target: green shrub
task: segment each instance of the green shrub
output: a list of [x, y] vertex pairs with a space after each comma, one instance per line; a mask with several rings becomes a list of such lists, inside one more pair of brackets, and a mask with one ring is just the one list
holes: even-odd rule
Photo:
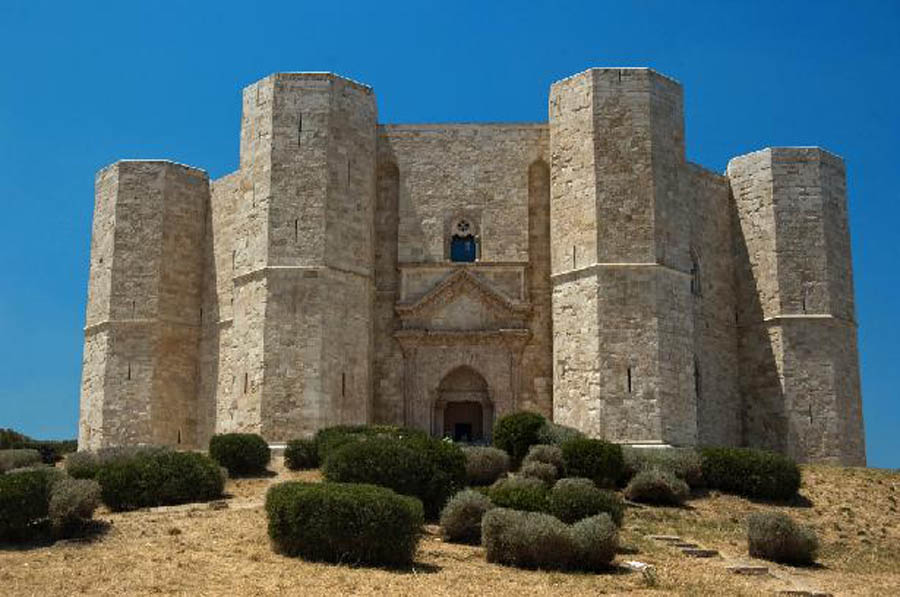
[[482, 486], [491, 484], [509, 471], [509, 457], [506, 452], [497, 448], [471, 446], [462, 448], [466, 461], [466, 474], [468, 484], [474, 486]]
[[31, 466], [42, 463], [41, 453], [36, 450], [32, 449], [4, 449], [0, 451], [0, 474], [15, 469]]
[[268, 519], [268, 533], [277, 552], [310, 560], [375, 565], [409, 565], [413, 560], [423, 526], [423, 511], [421, 502], [414, 498], [399, 495], [383, 487], [334, 483], [316, 483], [286, 482], [275, 485], [267, 492], [265, 505]]
[[801, 482], [801, 473], [795, 462], [786, 456], [766, 451], [742, 448], [707, 447], [701, 450], [703, 476], [708, 487], [750, 498], [776, 500], [788, 500], [797, 495]]
[[415, 496], [422, 500], [427, 517], [436, 518], [447, 500], [464, 486], [466, 477], [465, 456], [460, 448], [451, 443], [420, 436], [415, 436], [398, 439], [377, 435], [364, 440], [351, 442], [331, 453], [322, 466], [323, 476], [329, 481], [348, 483], [367, 483], [390, 488], [401, 494]]
[[315, 441], [311, 439], [296, 439], [288, 442], [284, 454], [285, 464], [289, 470], [305, 470], [318, 468], [319, 464], [317, 447]]
[[546, 421], [538, 432], [538, 443], [560, 446], [571, 439], [577, 439], [585, 437], [583, 433], [575, 428], [557, 424], [551, 421]]
[[562, 453], [562, 449], [558, 446], [546, 444], [535, 444], [530, 447], [528, 452], [522, 462], [523, 465], [533, 462], [537, 462], [549, 464], [555, 467], [558, 473], [564, 472], [564, 461]]
[[595, 571], [605, 569], [609, 567], [615, 556], [618, 545], [618, 537], [617, 526], [608, 514], [603, 513], [580, 520], [571, 526], [571, 532], [578, 569]]
[[552, 516], [544, 513], [519, 511], [503, 508], [495, 508], [486, 513], [482, 522], [482, 537], [488, 562], [526, 568], [563, 569], [572, 567], [575, 560], [574, 546], [569, 527], [564, 523]]
[[551, 515], [534, 512], [523, 512], [500, 508], [496, 508], [486, 513], [482, 522], [482, 534], [487, 561], [526, 568], [598, 570], [608, 567], [614, 557], [618, 542], [616, 527], [605, 513], [582, 520], [571, 527]]
[[225, 480], [222, 470], [214, 460], [200, 453], [158, 450], [138, 453], [131, 457], [116, 458], [102, 465], [96, 476], [101, 488], [102, 501], [111, 509], [117, 511], [216, 499], [221, 496]]
[[668, 470], [654, 469], [644, 469], [637, 473], [628, 484], [624, 491], [625, 496], [632, 501], [665, 505], [680, 505], [690, 496], [690, 490], [688, 485]]
[[481, 539], [481, 524], [484, 514], [495, 506], [490, 499], [482, 493], [472, 490], [463, 490], [452, 497], [448, 502], [441, 513], [440, 520], [441, 532], [445, 540], [452, 542], [479, 544]]
[[799, 525], [787, 515], [779, 512], [758, 512], [750, 515], [748, 519], [748, 548], [751, 556], [788, 564], [801, 565], [809, 565], [815, 562], [819, 547], [818, 539], [812, 528]]
[[88, 479], [80, 479], [64, 478], [53, 485], [50, 495], [48, 512], [53, 531], [57, 536], [66, 537], [79, 533], [93, 517], [94, 511], [100, 503], [100, 486], [96, 481]]
[[684, 481], [692, 488], [702, 487], [704, 483], [700, 454], [696, 450], [689, 448], [640, 448], [623, 446], [623, 453], [625, 468], [625, 476], [629, 479], [642, 470], [649, 469], [655, 469], [668, 470]]
[[532, 461], [532, 462], [523, 463], [518, 474], [523, 477], [538, 479], [548, 486], [552, 486], [558, 478], [558, 470], [554, 465], [543, 462]]
[[171, 451], [171, 448], [164, 446], [142, 445], [138, 446], [123, 446], [102, 448], [96, 451], [82, 451], [69, 454], [65, 457], [64, 467], [68, 475], [77, 479], [95, 479], [99, 470], [103, 465], [113, 461], [132, 458], [139, 454], [148, 454]]
[[581, 438], [567, 441], [562, 447], [563, 456], [566, 474], [571, 477], [580, 477], [592, 479], [595, 484], [601, 487], [614, 487], [619, 481], [624, 479], [624, 463], [621, 446], [597, 439]]
[[267, 443], [260, 435], [249, 433], [228, 433], [214, 435], [209, 441], [209, 454], [214, 460], [227, 469], [230, 475], [250, 475], [264, 473], [270, 460], [271, 454]]
[[15, 472], [0, 475], [0, 540], [11, 541], [27, 540], [32, 534], [33, 527], [47, 517], [51, 491], [55, 483], [59, 481], [60, 473], [48, 467], [25, 469]]
[[509, 477], [498, 481], [490, 487], [489, 496], [492, 502], [499, 507], [532, 512], [545, 511], [547, 507], [547, 495], [548, 491], [546, 485], [538, 479], [526, 477]]
[[597, 488], [590, 479], [582, 478], [566, 478], [558, 480], [550, 492], [548, 500], [548, 512], [563, 521], [570, 524], [605, 512], [616, 525], [621, 525], [623, 520], [625, 507], [621, 498], [613, 492]]
[[369, 438], [378, 437], [404, 440], [409, 439], [429, 440], [428, 434], [421, 430], [399, 426], [383, 425], [341, 425], [322, 429], [317, 432], [314, 439], [317, 447], [319, 462], [323, 463], [332, 452], [347, 444]]
[[539, 443], [538, 433], [546, 421], [544, 417], [535, 413], [522, 411], [510, 414], [502, 417], [495, 422], [493, 430], [493, 445], [507, 452], [511, 460], [512, 468], [517, 468], [527, 453], [531, 446]]

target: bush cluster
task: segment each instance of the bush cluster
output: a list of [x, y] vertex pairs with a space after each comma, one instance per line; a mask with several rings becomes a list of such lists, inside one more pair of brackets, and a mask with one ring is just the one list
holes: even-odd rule
[[484, 514], [495, 507], [490, 499], [480, 492], [468, 489], [457, 493], [449, 501], [441, 512], [440, 521], [441, 532], [445, 540], [452, 542], [478, 544], [481, 540], [481, 525]]
[[557, 481], [550, 492], [548, 499], [548, 512], [562, 521], [570, 524], [603, 513], [608, 514], [613, 522], [619, 527], [622, 523], [625, 509], [623, 500], [614, 492], [597, 488], [591, 479], [581, 478], [565, 478]]
[[472, 486], [485, 486], [493, 483], [509, 471], [509, 457], [506, 452], [497, 448], [476, 446], [461, 447], [466, 459], [466, 474], [468, 484]]
[[323, 464], [331, 453], [347, 444], [375, 437], [399, 439], [399, 440], [414, 439], [424, 440], [430, 437], [422, 430], [399, 426], [385, 425], [340, 425], [321, 429], [317, 432], [314, 438], [317, 448], [319, 462]]
[[707, 487], [750, 498], [776, 500], [787, 500], [795, 496], [800, 488], [801, 480], [800, 470], [796, 463], [786, 456], [766, 451], [743, 448], [708, 447], [701, 450], [703, 476]]
[[684, 481], [692, 488], [702, 487], [704, 482], [701, 456], [696, 450], [689, 448], [639, 448], [623, 446], [623, 452], [625, 471], [625, 477], [629, 479], [642, 470], [651, 469], [659, 469], [669, 471]]
[[327, 481], [347, 483], [366, 483], [390, 488], [401, 494], [418, 497], [423, 503], [426, 516], [436, 518], [449, 497], [464, 487], [466, 476], [466, 457], [458, 446], [422, 435], [405, 436], [404, 439], [376, 435], [362, 441], [351, 441], [331, 453], [322, 466], [323, 475]]
[[55, 537], [68, 537], [81, 530], [91, 518], [99, 502], [99, 488], [94, 481], [80, 481], [69, 478], [59, 470], [49, 467], [38, 467], [30, 469], [24, 469], [0, 476], [0, 541], [21, 541], [31, 539], [46, 532], [49, 523]]
[[41, 453], [34, 449], [4, 449], [0, 451], [0, 474], [15, 469], [37, 465], [42, 463]]
[[414, 498], [399, 495], [389, 489], [370, 485], [356, 485], [336, 483], [317, 483], [285, 482], [274, 486], [267, 491], [265, 507], [268, 519], [268, 533], [277, 552], [309, 560], [358, 564], [400, 566], [411, 564], [422, 531], [423, 511], [421, 502]]
[[209, 443], [209, 454], [214, 460], [227, 469], [230, 475], [250, 475], [264, 473], [271, 457], [270, 450], [265, 440], [259, 434], [245, 433], [214, 434]]
[[690, 488], [684, 481], [668, 470], [652, 468], [639, 471], [630, 481], [624, 491], [625, 496], [632, 501], [663, 505], [680, 505], [690, 496]]
[[524, 568], [542, 568], [596, 570], [607, 567], [614, 557], [618, 542], [616, 526], [605, 513], [585, 519], [571, 526], [548, 514], [516, 511], [503, 508], [495, 508], [485, 514], [482, 524], [482, 533], [487, 561]]
[[748, 547], [750, 556], [793, 565], [809, 565], [815, 562], [819, 547], [818, 539], [812, 528], [799, 525], [787, 515], [779, 512], [761, 512], [752, 514], [748, 517]]
[[581, 477], [591, 479], [597, 485], [601, 487], [615, 487], [624, 477], [624, 462], [621, 446], [597, 439], [578, 438], [567, 441], [562, 446], [562, 450], [566, 475], [572, 477]]
[[118, 511], [215, 499], [221, 496], [226, 476], [214, 460], [200, 453], [158, 450], [138, 453], [132, 457], [115, 458], [101, 466], [96, 477], [101, 487], [101, 499], [111, 510]]
[[289, 470], [303, 470], [314, 469], [319, 466], [319, 461], [317, 447], [315, 441], [311, 439], [296, 439], [288, 442], [284, 454], [285, 464]]
[[530, 447], [540, 442], [539, 433], [546, 423], [546, 419], [538, 414], [524, 411], [510, 414], [499, 418], [494, 425], [493, 432], [493, 445], [498, 448], [508, 453], [511, 460], [512, 468], [517, 469]]
[[139, 454], [150, 454], [158, 452], [171, 451], [171, 448], [163, 446], [141, 445], [143, 446], [127, 446], [102, 448], [96, 451], [85, 451], [75, 452], [67, 455], [64, 461], [64, 466], [68, 475], [77, 479], [94, 479], [102, 466], [106, 464], [118, 460], [129, 459]]
[[0, 450], [11, 449], [32, 449], [36, 450], [40, 453], [42, 460], [45, 464], [53, 464], [61, 460], [66, 453], [74, 452], [77, 448], [77, 440], [62, 440], [58, 441], [46, 440], [36, 440], [11, 429], [0, 429]]
[[538, 479], [545, 484], [549, 486], [554, 484], [558, 477], [558, 470], [554, 465], [544, 462], [534, 461], [529, 462], [524, 462], [521, 467], [518, 474], [523, 477]]
[[489, 488], [489, 496], [492, 502], [499, 507], [522, 511], [539, 512], [547, 510], [548, 488], [540, 479], [518, 476], [500, 479]]

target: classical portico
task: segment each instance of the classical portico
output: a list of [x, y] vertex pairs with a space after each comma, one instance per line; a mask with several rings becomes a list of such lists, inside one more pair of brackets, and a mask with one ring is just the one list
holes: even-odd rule
[[[404, 423], [427, 430], [436, 436], [450, 436], [456, 439], [485, 440], [490, 438], [494, 417], [517, 409], [523, 351], [531, 336], [527, 323], [532, 308], [523, 298], [524, 265], [510, 264], [485, 266], [453, 264], [425, 267], [404, 268], [402, 289], [421, 288], [422, 278], [438, 281], [432, 287], [413, 300], [401, 300], [395, 308], [402, 324], [394, 336], [402, 347], [404, 362]], [[505, 280], [506, 284], [491, 284], [492, 280]]]

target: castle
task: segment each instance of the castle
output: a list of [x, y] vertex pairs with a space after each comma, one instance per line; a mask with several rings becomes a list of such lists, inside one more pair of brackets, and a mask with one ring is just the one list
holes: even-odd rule
[[203, 170], [163, 160], [119, 160], [97, 173], [81, 391], [79, 448], [146, 442], [203, 448], [213, 432], [256, 431], [272, 444], [310, 435], [323, 426], [371, 422], [410, 425], [459, 439], [488, 439], [495, 418], [515, 410], [534, 410], [595, 437], [640, 444], [757, 446], [782, 451], [800, 460], [864, 465], [865, 459], [844, 167], [841, 158], [818, 148], [772, 148], [733, 158], [724, 176], [685, 161], [682, 87], [675, 81], [647, 68], [593, 68], [551, 85], [548, 123], [379, 125], [372, 88], [330, 73], [277, 73], [244, 88], [239, 170], [212, 182]]

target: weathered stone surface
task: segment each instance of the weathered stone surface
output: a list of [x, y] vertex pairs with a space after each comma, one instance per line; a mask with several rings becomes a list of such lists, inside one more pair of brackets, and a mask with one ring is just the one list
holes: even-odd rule
[[[754, 445], [781, 449], [800, 459], [865, 463], [843, 163], [820, 149], [770, 149], [733, 159], [725, 176], [710, 172], [685, 160], [682, 88], [676, 81], [647, 69], [597, 68], [561, 80], [550, 87], [548, 123], [405, 125], [378, 124], [374, 92], [369, 87], [329, 73], [279, 73], [244, 89], [239, 170], [212, 182], [200, 171], [166, 161], [120, 161], [97, 174], [81, 397], [80, 442], [83, 448], [145, 442], [204, 447], [213, 432], [252, 431], [277, 444], [333, 424], [373, 422], [412, 425], [440, 434], [489, 438], [495, 417], [520, 409], [535, 410], [596, 437], [635, 443]], [[474, 261], [453, 261], [454, 237], [466, 243]]]

